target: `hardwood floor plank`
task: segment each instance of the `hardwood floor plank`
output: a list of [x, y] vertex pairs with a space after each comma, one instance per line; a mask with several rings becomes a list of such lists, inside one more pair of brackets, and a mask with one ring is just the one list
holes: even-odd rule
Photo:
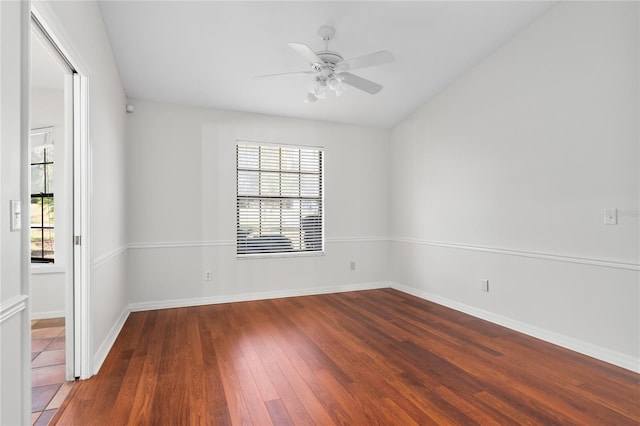
[[391, 289], [376, 290], [132, 313], [97, 376], [77, 383], [53, 420], [61, 425], [153, 425], [320, 424], [324, 425], [533, 424], [632, 425], [640, 424], [640, 375]]
[[278, 398], [273, 400], [266, 401], [267, 408], [269, 412], [273, 424], [280, 426], [291, 426], [295, 424], [290, 418], [287, 413], [287, 412], [282, 403]]
[[130, 317], [138, 317], [145, 318], [144, 329], [144, 335], [148, 335], [147, 345], [139, 345], [139, 354], [144, 360], [138, 383], [132, 405], [129, 412], [128, 424], [149, 424], [151, 421], [151, 414], [153, 411], [153, 398], [156, 388], [164, 335], [161, 331], [166, 327], [166, 316], [160, 315], [157, 310], [148, 312], [132, 313]]
[[200, 337], [202, 357], [202, 364], [204, 383], [206, 398], [206, 415], [205, 419], [217, 425], [222, 425], [231, 424], [231, 418], [229, 410], [222, 377], [222, 373], [219, 368], [218, 354], [220, 349], [214, 345], [214, 334], [208, 324], [216, 321], [217, 317], [214, 310], [208, 309], [205, 307], [200, 307], [196, 310], [199, 314], [198, 321], [198, 330]]
[[[262, 320], [258, 321], [259, 315], [252, 315], [254, 319], [253, 327], [255, 327], [254, 332], [259, 328], [261, 332], [259, 334], [260, 338], [254, 339], [252, 343], [255, 347], [257, 352], [263, 360], [267, 358], [273, 360], [284, 374], [290, 386], [297, 393], [302, 404], [310, 419], [319, 424], [330, 425], [334, 422], [305, 380], [303, 376], [294, 365], [290, 357], [290, 353], [285, 351], [285, 346], [277, 343], [270, 331], [275, 330], [272, 326], [268, 329], [264, 327], [267, 323]], [[293, 358], [297, 358], [294, 353]]]

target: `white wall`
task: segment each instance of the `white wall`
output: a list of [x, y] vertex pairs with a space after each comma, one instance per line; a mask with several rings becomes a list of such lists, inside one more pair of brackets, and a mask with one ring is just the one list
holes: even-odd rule
[[[394, 129], [391, 135], [391, 191], [392, 279], [408, 291], [493, 320], [635, 370], [640, 370], [639, 228], [638, 223], [639, 191], [638, 72], [638, 2], [562, 2]], [[604, 208], [620, 208], [618, 226], [603, 225]], [[490, 293], [480, 292], [481, 278], [490, 280]]]
[[90, 240], [91, 266], [90, 307], [93, 363], [98, 368], [128, 312], [126, 293], [125, 178], [125, 95], [97, 2], [93, 1], [73, 2], [53, 2], [44, 2], [42, 7], [52, 13], [65, 39], [69, 41], [73, 55], [80, 60], [81, 71], [89, 78], [89, 135], [91, 151], [91, 231]]
[[[39, 128], [53, 126], [54, 150], [55, 237], [55, 264], [31, 264], [31, 317], [35, 319], [59, 317], [65, 316], [65, 285], [66, 265], [71, 232], [67, 227], [68, 217], [71, 213], [68, 207], [70, 201], [67, 195], [67, 187], [65, 171], [65, 160], [72, 155], [65, 143], [65, 118], [64, 91], [39, 87], [32, 87], [30, 109], [31, 128]], [[62, 82], [64, 76], [63, 70], [49, 70], [58, 73]]]
[[[129, 273], [129, 299], [136, 308], [143, 308], [318, 292], [367, 286], [386, 285], [388, 278], [387, 262], [388, 244], [388, 131], [345, 125], [130, 100], [136, 111], [127, 116], [128, 201]], [[235, 255], [236, 207], [235, 146], [238, 140], [318, 146], [325, 148], [325, 222], [326, 256], [290, 258], [238, 260]], [[213, 281], [202, 281], [205, 269], [213, 272]], [[356, 271], [350, 271], [350, 261], [356, 261]]]
[[28, 127], [27, 112], [28, 100], [26, 94], [28, 74], [25, 59], [28, 52], [28, 2], [0, 2], [0, 129], [0, 425], [30, 424], [30, 381], [29, 304], [28, 298], [29, 286], [28, 264], [22, 253], [26, 251], [27, 231], [10, 231], [9, 210], [10, 200], [22, 200], [23, 212], [29, 204], [25, 199], [27, 188], [23, 184], [26, 170], [20, 167], [27, 150], [22, 147], [27, 144]]

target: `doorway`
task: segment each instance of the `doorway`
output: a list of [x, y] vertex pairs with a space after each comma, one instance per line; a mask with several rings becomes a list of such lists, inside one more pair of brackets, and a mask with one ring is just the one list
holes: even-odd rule
[[34, 416], [46, 416], [61, 403], [72, 382], [79, 378], [89, 378], [91, 371], [88, 356], [88, 305], [87, 300], [88, 277], [87, 266], [88, 252], [86, 248], [88, 226], [87, 167], [87, 107], [86, 80], [78, 72], [40, 13], [34, 8], [31, 15], [31, 24], [30, 139], [29, 154], [30, 198], [30, 228], [31, 282], [30, 286], [32, 337], [39, 341], [32, 345], [32, 400]]

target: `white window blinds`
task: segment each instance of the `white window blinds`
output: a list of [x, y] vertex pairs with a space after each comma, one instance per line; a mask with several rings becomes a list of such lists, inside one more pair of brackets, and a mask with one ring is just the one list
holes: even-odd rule
[[256, 254], [312, 252], [323, 252], [323, 153], [321, 149], [307, 147], [267, 146], [238, 143], [237, 148], [237, 252], [239, 256]]

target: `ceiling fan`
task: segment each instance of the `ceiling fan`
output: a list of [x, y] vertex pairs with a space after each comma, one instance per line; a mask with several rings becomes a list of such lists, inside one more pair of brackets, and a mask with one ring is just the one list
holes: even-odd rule
[[339, 96], [346, 90], [345, 84], [371, 94], [377, 94], [384, 86], [353, 74], [348, 71], [385, 64], [394, 61], [394, 57], [389, 51], [381, 51], [346, 60], [338, 53], [328, 49], [328, 44], [335, 34], [335, 29], [330, 26], [321, 26], [317, 33], [324, 42], [324, 50], [315, 52], [305, 44], [299, 43], [288, 43], [292, 49], [309, 62], [311, 69], [307, 71], [292, 72], [257, 76], [261, 78], [291, 75], [314, 75], [307, 87], [308, 92], [305, 102], [314, 102], [320, 99], [324, 99], [329, 92]]

